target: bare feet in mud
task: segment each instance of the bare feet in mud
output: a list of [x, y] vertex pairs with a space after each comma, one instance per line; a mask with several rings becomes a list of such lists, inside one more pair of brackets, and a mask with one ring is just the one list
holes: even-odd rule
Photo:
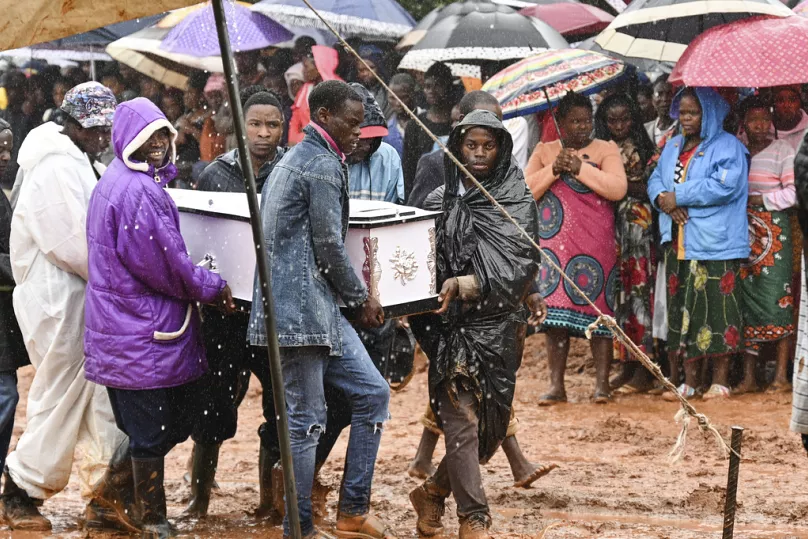
[[433, 475], [435, 471], [435, 468], [431, 462], [423, 462], [417, 459], [411, 462], [408, 468], [407, 472], [409, 476], [417, 479], [424, 480]]

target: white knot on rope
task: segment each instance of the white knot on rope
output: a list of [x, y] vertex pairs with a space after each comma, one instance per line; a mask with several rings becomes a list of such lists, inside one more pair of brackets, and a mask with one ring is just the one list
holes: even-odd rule
[[677, 463], [684, 455], [688, 430], [692, 417], [697, 420], [699, 428], [703, 433], [712, 435], [716, 440], [719, 450], [726, 458], [733, 450], [726, 443], [721, 435], [704, 414], [698, 413], [690, 412], [683, 407], [677, 413], [674, 419], [676, 423], [681, 423], [682, 427], [675, 443], [668, 456], [670, 464]]
[[585, 335], [588, 340], [591, 340], [592, 334], [602, 326], [609, 328], [610, 327], [615, 327], [617, 323], [614, 317], [604, 314], [600, 314], [596, 320], [589, 325], [585, 331]]

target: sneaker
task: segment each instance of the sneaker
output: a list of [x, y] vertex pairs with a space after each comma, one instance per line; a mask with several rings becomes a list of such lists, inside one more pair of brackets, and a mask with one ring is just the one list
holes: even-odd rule
[[486, 514], [474, 514], [463, 520], [462, 519], [459, 531], [459, 539], [490, 539], [489, 529], [490, 527], [490, 517]]

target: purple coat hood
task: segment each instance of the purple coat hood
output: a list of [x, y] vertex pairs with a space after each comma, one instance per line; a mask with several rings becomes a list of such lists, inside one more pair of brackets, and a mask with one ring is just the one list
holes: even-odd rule
[[131, 156], [155, 131], [167, 127], [176, 138], [176, 132], [159, 109], [147, 99], [140, 98], [118, 105], [114, 118], [112, 138], [116, 157], [101, 178], [90, 199], [87, 221], [89, 279], [86, 291], [85, 316], [86, 379], [108, 387], [137, 390], [173, 387], [193, 381], [203, 375], [207, 369], [196, 302], [211, 303], [226, 285], [220, 276], [195, 265], [189, 256], [179, 229], [179, 215], [176, 206], [164, 187], [176, 174], [173, 139], [166, 165], [156, 170], [145, 163], [131, 160]]

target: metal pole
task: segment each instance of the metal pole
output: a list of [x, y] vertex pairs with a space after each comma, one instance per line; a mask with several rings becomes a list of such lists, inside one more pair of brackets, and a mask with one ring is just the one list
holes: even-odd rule
[[255, 248], [259, 280], [264, 300], [263, 306], [253, 305], [253, 309], [263, 307], [265, 328], [268, 341], [268, 349], [273, 395], [276, 413], [287, 510], [291, 539], [301, 539], [301, 534], [287, 416], [282, 371], [279, 353], [269, 269], [265, 252], [265, 241], [261, 224], [254, 173], [246, 144], [246, 134], [235, 69], [235, 64], [227, 27], [223, 0], [213, 0], [213, 8], [231, 109], [238, 146], [241, 169], [244, 173], [246, 192], [250, 213], [250, 220]]
[[739, 472], [742, 437], [744, 429], [738, 426], [732, 426], [731, 450], [729, 461], [729, 468], [724, 513], [724, 522], [722, 539], [733, 539], [736, 507], [736, 498]]

